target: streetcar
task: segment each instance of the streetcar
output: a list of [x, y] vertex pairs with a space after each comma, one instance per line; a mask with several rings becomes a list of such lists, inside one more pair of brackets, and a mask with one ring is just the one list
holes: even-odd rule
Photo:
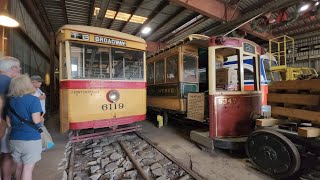
[[[261, 113], [262, 99], [260, 69], [260, 54], [261, 50], [259, 46], [252, 42], [241, 38], [221, 37], [209, 37], [198, 35], [191, 35], [186, 38], [154, 54], [147, 59], [147, 106], [149, 111], [158, 111], [163, 114], [165, 123], [169, 117], [176, 117], [203, 122], [209, 122], [208, 131], [191, 131], [191, 139], [209, 148], [238, 149], [244, 146], [246, 138], [254, 129], [254, 122], [251, 118], [252, 115]], [[252, 84], [252, 88], [245, 88], [245, 70], [244, 65], [247, 58], [251, 58], [251, 62], [250, 80]], [[236, 62], [236, 68], [226, 68], [226, 63], [230, 57]]]
[[139, 121], [145, 120], [146, 114], [146, 76], [145, 72], [146, 54], [146, 42], [141, 38], [120, 32], [102, 28], [78, 25], [65, 25], [58, 30], [56, 41], [59, 47], [60, 77], [60, 127], [61, 132], [72, 130], [94, 129], [108, 127], [115, 129], [119, 126], [133, 123]]

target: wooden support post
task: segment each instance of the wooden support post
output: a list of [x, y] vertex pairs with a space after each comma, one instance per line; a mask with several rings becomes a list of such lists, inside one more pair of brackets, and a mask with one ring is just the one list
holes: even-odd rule
[[54, 75], [55, 67], [55, 36], [53, 32], [51, 32], [50, 35], [50, 109], [52, 113], [55, 109], [56, 102], [55, 101], [55, 85], [54, 81], [55, 81]]

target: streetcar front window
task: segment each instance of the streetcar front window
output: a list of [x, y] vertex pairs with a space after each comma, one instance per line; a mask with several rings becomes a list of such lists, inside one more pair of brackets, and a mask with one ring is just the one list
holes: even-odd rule
[[128, 80], [133, 79], [142, 80], [144, 75], [144, 51], [139, 51], [124, 49], [108, 47], [103, 47], [84, 44], [76, 43], [70, 43], [70, 69], [71, 79], [115, 79]]

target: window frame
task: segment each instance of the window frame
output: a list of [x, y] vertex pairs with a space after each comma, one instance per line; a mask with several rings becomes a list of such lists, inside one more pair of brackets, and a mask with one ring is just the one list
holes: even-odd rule
[[[166, 75], [165, 66], [166, 68], [165, 58], [164, 58], [154, 61], [154, 67], [155, 71], [154, 69], [155, 73], [154, 72], [155, 76], [154, 74], [155, 77], [154, 84], [165, 84], [166, 82]], [[163, 82], [158, 82], [157, 79], [157, 68], [158, 70], [157, 65], [157, 63], [161, 61], [163, 61], [163, 74], [164, 72], [163, 76], [164, 76]]]
[[[180, 76], [180, 72], [179, 74], [180, 66], [179, 67], [180, 62], [179, 64], [180, 60], [179, 62], [180, 57], [178, 52], [171, 54], [165, 58], [164, 57], [165, 61], [165, 83], [172, 83], [179, 82]], [[176, 70], [176, 78], [175, 78], [172, 80], [168, 81], [167, 76], [167, 62], [168, 58], [172, 57], [173, 56], [177, 56], [177, 59], [176, 64], [177, 62], [176, 68], [177, 72]]]
[[[150, 85], [154, 85], [155, 83], [155, 62], [149, 62], [151, 63], [147, 63], [147, 68], [146, 66], [147, 70], [147, 78], [146, 76], [147, 84]], [[151, 83], [149, 80], [149, 75], [148, 77], [149, 73], [150, 70], [149, 65], [153, 65], [153, 74], [152, 72], [153, 76], [153, 80]]]
[[[199, 69], [198, 64], [198, 59], [199, 57], [197, 55], [189, 53], [183, 52], [181, 54], [182, 59], [181, 57], [181, 67], [182, 65], [181, 72], [181, 82], [187, 82], [194, 83], [198, 83], [198, 67]], [[195, 64], [196, 62], [195, 67], [196, 65], [195, 70], [195, 77], [196, 75], [195, 79], [187, 78], [185, 78], [185, 75], [184, 70], [185, 72], [184, 65], [184, 55], [192, 56], [195, 57]]]

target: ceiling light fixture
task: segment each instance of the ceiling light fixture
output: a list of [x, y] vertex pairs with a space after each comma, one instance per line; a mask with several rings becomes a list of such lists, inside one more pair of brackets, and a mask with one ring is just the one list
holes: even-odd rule
[[10, 16], [7, 10], [7, 3], [6, 1], [3, 8], [0, 12], [0, 25], [8, 27], [18, 27], [19, 25], [19, 23], [14, 19]]
[[302, 12], [308, 10], [310, 6], [310, 4], [305, 4], [301, 6], [299, 10], [299, 12]]
[[318, 6], [320, 3], [319, 1], [315, 3], [315, 6]]
[[143, 34], [148, 34], [151, 30], [151, 28], [150, 27], [146, 27], [140, 32]]

